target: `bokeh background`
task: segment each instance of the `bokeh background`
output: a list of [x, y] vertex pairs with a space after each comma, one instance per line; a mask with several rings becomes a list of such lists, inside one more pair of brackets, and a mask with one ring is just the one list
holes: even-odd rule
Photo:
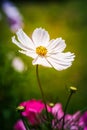
[[[16, 4], [23, 17], [24, 21], [24, 31], [30, 36], [31, 36], [34, 29], [38, 27], [46, 28], [45, 29], [49, 31], [50, 37], [51, 39], [59, 37], [62, 37], [66, 42], [67, 46], [64, 52], [69, 51], [74, 52], [76, 56], [75, 60], [70, 68], [67, 69], [62, 71], [57, 71], [52, 68], [47, 68], [40, 66], [39, 68], [39, 72], [41, 81], [45, 96], [47, 101], [56, 103], [57, 102], [61, 102], [64, 108], [67, 98], [69, 94], [68, 90], [70, 86], [74, 86], [78, 88], [78, 92], [74, 94], [70, 102], [68, 107], [67, 112], [72, 114], [76, 111], [81, 110], [87, 106], [87, 1], [85, 0], [64, 0], [38, 1], [33, 0], [31, 1], [19, 1], [14, 0], [13, 2]], [[35, 66], [32, 66], [32, 59], [18, 52], [19, 48], [13, 44], [12, 45], [11, 37], [16, 34], [11, 33], [4, 14], [1, 9], [0, 10], [2, 17], [0, 21], [0, 130], [12, 130], [15, 123], [19, 117], [18, 116], [18, 112], [17, 114], [16, 108], [20, 102], [34, 98], [37, 99], [41, 99], [41, 94], [37, 83], [35, 70]], [[14, 67], [14, 62], [15, 58], [18, 65], [18, 66], [22, 65], [18, 69]]]

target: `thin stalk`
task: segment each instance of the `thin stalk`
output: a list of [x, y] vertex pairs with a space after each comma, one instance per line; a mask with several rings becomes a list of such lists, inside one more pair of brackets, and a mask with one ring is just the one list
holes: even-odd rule
[[22, 121], [24, 125], [26, 130], [30, 130], [28, 127], [28, 126], [24, 118], [21, 114], [21, 113], [20, 111], [20, 116]]
[[41, 93], [42, 99], [44, 103], [45, 106], [47, 119], [49, 119], [48, 114], [46, 102], [43, 90], [41, 84], [38, 71], [38, 65], [36, 65], [36, 75], [39, 88]]
[[71, 98], [71, 97], [73, 93], [72, 90], [69, 95], [64, 109], [63, 122], [62, 126], [62, 130], [64, 130], [64, 125], [65, 121], [64, 123], [65, 119], [66, 111]]

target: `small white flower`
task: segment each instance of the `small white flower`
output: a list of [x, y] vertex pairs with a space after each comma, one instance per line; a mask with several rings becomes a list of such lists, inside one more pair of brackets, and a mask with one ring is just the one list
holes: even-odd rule
[[40, 28], [36, 28], [33, 33], [32, 35], [32, 39], [31, 39], [24, 33], [22, 29], [19, 29], [16, 34], [18, 39], [18, 42], [15, 37], [14, 35], [12, 38], [12, 42], [22, 49], [20, 52], [27, 55], [28, 56], [33, 58], [34, 59], [32, 63], [34, 65], [38, 65], [36, 64], [42, 65], [48, 67], [53, 67], [57, 70], [59, 70], [59, 71], [67, 68], [71, 66], [72, 65], [72, 61], [74, 60], [75, 55], [72, 53], [71, 52], [63, 53], [64, 48], [65, 50], [66, 45], [64, 40], [61, 39], [63, 38], [57, 38], [50, 41], [50, 38], [48, 32], [44, 29]]
[[15, 70], [19, 72], [23, 72], [25, 69], [24, 63], [19, 57], [15, 57], [12, 61], [12, 66]]

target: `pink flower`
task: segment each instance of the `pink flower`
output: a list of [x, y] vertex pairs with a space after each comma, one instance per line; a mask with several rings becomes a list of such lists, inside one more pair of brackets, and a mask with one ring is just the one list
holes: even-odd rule
[[18, 120], [14, 127], [14, 130], [26, 130], [26, 129], [22, 121], [23, 120]]
[[58, 120], [62, 118], [64, 114], [63, 110], [62, 109], [62, 105], [59, 103], [55, 104], [55, 105], [52, 109], [52, 114], [56, 117], [57, 117]]
[[[45, 107], [44, 103], [40, 100], [36, 100], [32, 99], [33, 100], [26, 101], [21, 103], [20, 106], [22, 106], [26, 109], [22, 112], [22, 116], [26, 117], [28, 120], [30, 124], [35, 125], [39, 123], [40, 123], [40, 114], [45, 108]], [[50, 113], [51, 109], [49, 106], [48, 107], [47, 105], [47, 109]]]
[[[72, 114], [65, 114], [64, 116], [64, 110], [63, 112], [62, 105], [59, 103], [56, 104], [52, 107], [51, 107], [47, 105], [47, 108], [48, 112], [52, 114], [53, 116], [52, 120], [50, 120], [50, 125], [51, 127], [49, 129], [52, 127], [54, 129], [58, 130], [62, 130], [63, 127], [63, 130], [87, 130], [87, 112], [86, 112], [82, 115], [80, 111], [78, 111], [75, 113], [71, 115]], [[27, 101], [21, 103], [19, 106], [23, 106], [25, 108], [24, 111], [21, 112], [21, 115], [27, 119], [28, 119], [30, 125], [35, 126], [37, 129], [40, 124], [41, 127], [41, 123], [44, 124], [42, 123], [46, 124], [46, 120], [47, 121], [45, 117], [46, 117], [46, 113], [43, 114], [42, 111], [45, 110], [45, 106], [43, 102], [41, 100], [37, 100], [34, 99]], [[26, 130], [26, 129], [22, 121], [23, 120], [20, 120], [15, 124], [14, 129], [15, 130]]]
[[83, 121], [84, 125], [84, 130], [87, 130], [87, 111], [82, 115], [81, 120], [81, 124]]
[[54, 117], [53, 122], [52, 120], [52, 125], [54, 129], [59, 129], [60, 130], [62, 128], [62, 124], [61, 119], [63, 117], [64, 113], [62, 109], [62, 105], [59, 103], [55, 104], [55, 105], [52, 109], [52, 113]]
[[[52, 109], [52, 113], [54, 116], [53, 123], [52, 121], [53, 128], [55, 128], [59, 130], [63, 129], [62, 128], [63, 122], [63, 116], [64, 118], [64, 126], [63, 125], [64, 129], [65, 130], [67, 129], [72, 130], [76, 130], [83, 129], [84, 128], [84, 124], [82, 119], [81, 121], [81, 113], [82, 112], [78, 111], [74, 114], [73, 115], [67, 114], [65, 114], [65, 118], [64, 115], [64, 111], [63, 113], [62, 105], [59, 103], [55, 104], [55, 105]], [[87, 129], [85, 129], [83, 130], [87, 130]], [[87, 116], [86, 119], [87, 121]]]

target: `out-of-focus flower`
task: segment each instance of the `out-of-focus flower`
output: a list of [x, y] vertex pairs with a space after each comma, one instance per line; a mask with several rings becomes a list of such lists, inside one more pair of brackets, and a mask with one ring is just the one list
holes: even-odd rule
[[48, 67], [53, 67], [57, 70], [59, 70], [59, 71], [67, 68], [71, 66], [75, 56], [73, 53], [69, 52], [63, 53], [64, 48], [65, 50], [66, 45], [64, 40], [61, 39], [63, 38], [57, 38], [50, 41], [50, 37], [48, 33], [45, 29], [40, 28], [36, 28], [33, 33], [32, 35], [32, 39], [31, 39], [24, 33], [22, 29], [19, 29], [16, 34], [17, 34], [18, 42], [15, 37], [14, 35], [12, 38], [12, 42], [16, 44], [16, 45], [22, 49], [20, 52], [28, 56], [33, 58], [34, 59], [32, 63], [33, 65], [37, 65], [37, 64]]
[[23, 27], [23, 20], [22, 16], [19, 12], [19, 11], [16, 6], [12, 3], [7, 1], [4, 1], [2, 5], [2, 8], [7, 18], [10, 28], [12, 32], [16, 32], [18, 29]]
[[62, 107], [63, 106], [59, 103], [55, 104], [55, 105], [52, 109], [52, 114], [59, 120], [63, 117], [64, 113]]
[[19, 72], [23, 72], [25, 70], [25, 66], [23, 61], [20, 59], [22, 58], [16, 57], [12, 60], [12, 66], [15, 70]]
[[24, 125], [22, 120], [18, 120], [16, 124], [14, 126], [14, 130], [26, 130], [25, 126]]
[[81, 116], [81, 112], [79, 111], [72, 115], [68, 114], [65, 114], [64, 123], [63, 125], [63, 120], [64, 113], [62, 107], [63, 106], [59, 103], [58, 103], [56, 104], [55, 105], [52, 109], [52, 114], [54, 115], [53, 124], [52, 123], [53, 127], [54, 128], [60, 130], [62, 129], [62, 125], [64, 129], [65, 130], [80, 130], [80, 129], [84, 130], [84, 121], [80, 119], [83, 118]]
[[[28, 120], [30, 124], [35, 125], [39, 123], [40, 123], [40, 117], [39, 117], [41, 112], [45, 109], [45, 107], [44, 103], [40, 100], [36, 100], [32, 99], [33, 100], [26, 101], [20, 104], [19, 106], [22, 106], [26, 109], [22, 112], [22, 116], [26, 117]], [[47, 110], [50, 112], [51, 111], [51, 107], [47, 106]]]
[[[26, 118], [27, 120], [28, 118], [28, 123], [32, 125], [31, 130], [34, 130], [39, 129], [44, 130], [45, 127], [48, 130], [50, 129], [55, 130], [63, 130], [61, 129], [66, 130], [87, 130], [87, 113], [86, 111], [83, 115], [80, 111], [78, 111], [75, 113], [71, 115], [72, 114], [65, 114], [65, 118], [64, 115], [64, 111], [63, 111], [61, 103], [58, 103], [56, 104], [52, 107], [51, 107], [47, 105], [48, 114], [49, 112], [52, 116], [51, 121], [49, 117], [49, 120], [48, 120], [45, 118], [44, 117], [46, 117], [45, 112], [43, 116], [43, 109], [44, 110], [45, 108], [44, 103], [40, 100], [36, 100], [34, 99], [20, 103], [19, 107], [21, 107], [22, 105], [23, 111], [20, 111], [22, 116]], [[20, 120], [15, 124], [14, 129], [17, 130], [25, 130], [25, 128], [23, 124], [22, 120]], [[47, 126], [44, 127], [40, 127], [44, 125], [45, 125]], [[49, 122], [50, 124], [50, 128], [48, 124], [48, 123]], [[63, 123], [63, 119], [64, 117], [64, 121]], [[43, 121], [42, 118], [42, 116], [43, 117]]]
[[82, 116], [81, 120], [81, 124], [84, 123], [84, 130], [87, 130], [87, 110]]
[[63, 117], [64, 113], [62, 107], [63, 106], [59, 103], [57, 103], [57, 105], [56, 103], [52, 109], [52, 113], [54, 116], [54, 118], [52, 122], [53, 128], [57, 129], [55, 128], [60, 129], [62, 128], [62, 124], [61, 119]]

